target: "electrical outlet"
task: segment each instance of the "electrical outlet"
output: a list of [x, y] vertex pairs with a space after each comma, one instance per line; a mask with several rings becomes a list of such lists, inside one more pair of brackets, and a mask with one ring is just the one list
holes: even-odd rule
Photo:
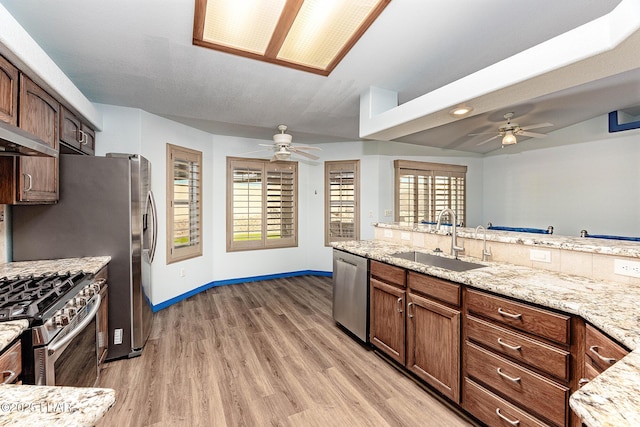
[[384, 232], [384, 237], [387, 238], [392, 238], [393, 236], [393, 231], [388, 229], [385, 229]]
[[114, 330], [114, 344], [117, 345], [122, 344], [123, 334], [123, 329], [119, 328]]
[[640, 278], [640, 262], [618, 259], [614, 259], [614, 273], [620, 275], [633, 277]]
[[530, 260], [535, 261], [549, 263], [551, 263], [551, 252], [549, 251], [543, 250], [531, 249], [530, 252]]
[[369, 213], [369, 218], [373, 218], [374, 214], [373, 215], [373, 210], [370, 210]]
[[392, 215], [392, 210], [387, 209], [387, 210], [384, 211], [384, 216], [387, 217], [391, 217]]

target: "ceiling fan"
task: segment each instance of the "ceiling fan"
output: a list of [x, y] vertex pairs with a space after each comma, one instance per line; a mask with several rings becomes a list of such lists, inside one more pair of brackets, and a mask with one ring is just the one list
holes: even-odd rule
[[314, 160], [320, 159], [319, 157], [305, 151], [310, 150], [321, 150], [321, 148], [309, 146], [292, 145], [292, 135], [285, 133], [288, 127], [285, 125], [279, 125], [277, 129], [281, 132], [273, 135], [273, 144], [258, 144], [261, 146], [268, 147], [274, 151], [274, 154], [271, 161], [285, 161], [290, 160], [292, 153], [298, 155]]
[[[477, 144], [479, 146], [489, 142], [502, 136], [502, 146], [517, 144], [516, 136], [522, 136], [538, 138], [545, 138], [547, 135], [539, 133], [529, 132], [529, 130], [534, 129], [551, 126], [554, 124], [549, 123], [543, 123], [526, 126], [521, 126], [516, 123], [512, 123], [511, 120], [514, 115], [513, 111], [504, 115], [504, 117], [507, 121], [507, 123], [499, 128], [497, 134], [492, 137]], [[469, 136], [481, 135], [487, 133], [477, 133], [475, 134], [469, 134]]]

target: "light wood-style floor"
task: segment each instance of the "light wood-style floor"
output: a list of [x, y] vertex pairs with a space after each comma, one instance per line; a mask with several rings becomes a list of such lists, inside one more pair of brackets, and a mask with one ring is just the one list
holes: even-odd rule
[[138, 358], [108, 362], [103, 370], [99, 386], [116, 389], [117, 402], [97, 426], [350, 426], [469, 426], [469, 424], [373, 352], [360, 345], [335, 325], [331, 315], [331, 278], [304, 276], [212, 288], [155, 314], [152, 332], [142, 355]]

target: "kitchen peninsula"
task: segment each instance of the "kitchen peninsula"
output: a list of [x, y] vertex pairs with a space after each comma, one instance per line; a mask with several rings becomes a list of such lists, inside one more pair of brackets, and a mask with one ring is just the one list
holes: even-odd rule
[[[476, 234], [475, 229], [463, 228], [458, 230], [458, 244], [465, 247], [461, 260], [482, 264], [487, 267], [460, 272], [453, 271], [418, 263], [392, 256], [397, 253], [411, 251], [431, 252], [439, 247], [448, 256], [451, 236], [442, 230], [436, 231], [425, 225], [376, 224], [376, 240], [334, 243], [334, 248], [397, 267], [461, 284], [468, 290], [479, 290], [579, 317], [632, 351], [600, 375], [573, 393], [569, 400], [571, 408], [590, 427], [610, 425], [640, 425], [640, 322], [637, 315], [637, 306], [640, 301], [640, 282], [635, 278], [613, 274], [615, 259], [640, 260], [640, 244], [628, 242], [497, 231]], [[484, 238], [490, 255], [487, 261], [481, 261]], [[579, 276], [577, 268], [582, 268], [584, 274]]]

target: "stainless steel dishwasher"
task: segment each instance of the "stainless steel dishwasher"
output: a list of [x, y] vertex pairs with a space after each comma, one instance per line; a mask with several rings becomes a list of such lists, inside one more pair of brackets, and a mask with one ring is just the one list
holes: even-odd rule
[[335, 321], [365, 343], [369, 343], [369, 300], [368, 296], [369, 290], [368, 282], [369, 270], [369, 259], [342, 251], [333, 249], [333, 317]]

